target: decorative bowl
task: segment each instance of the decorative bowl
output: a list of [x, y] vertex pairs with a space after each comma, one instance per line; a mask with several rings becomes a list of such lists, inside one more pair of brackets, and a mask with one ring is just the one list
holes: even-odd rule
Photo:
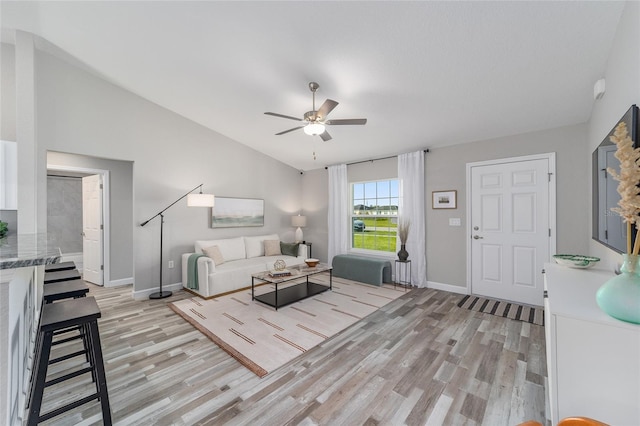
[[309, 259], [305, 259], [305, 263], [310, 267], [316, 267], [319, 262], [319, 260], [317, 259], [311, 258]]
[[600, 258], [581, 255], [557, 254], [552, 257], [558, 264], [574, 268], [588, 268], [592, 266], [600, 260]]

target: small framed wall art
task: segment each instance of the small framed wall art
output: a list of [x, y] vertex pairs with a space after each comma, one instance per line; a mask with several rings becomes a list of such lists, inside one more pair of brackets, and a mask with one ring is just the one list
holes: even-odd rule
[[457, 209], [457, 190], [449, 190], [447, 191], [432, 191], [432, 209]]

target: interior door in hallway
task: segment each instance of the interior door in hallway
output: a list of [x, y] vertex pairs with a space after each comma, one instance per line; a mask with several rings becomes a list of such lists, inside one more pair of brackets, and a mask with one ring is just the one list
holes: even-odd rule
[[83, 279], [98, 285], [103, 285], [103, 229], [102, 206], [102, 175], [92, 175], [82, 178], [83, 210]]
[[471, 293], [478, 295], [534, 305], [543, 305], [543, 278], [541, 272], [544, 262], [549, 261], [551, 240], [549, 199], [551, 180], [549, 158], [520, 160], [471, 167], [471, 203], [470, 207], [471, 243]]

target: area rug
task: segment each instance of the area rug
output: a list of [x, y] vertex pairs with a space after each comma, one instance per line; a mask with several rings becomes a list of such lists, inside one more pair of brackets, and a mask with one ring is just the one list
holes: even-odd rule
[[[255, 374], [262, 377], [304, 353], [404, 294], [406, 290], [387, 285], [379, 287], [333, 277], [333, 291], [327, 291], [276, 310], [257, 301], [251, 301], [251, 289], [213, 299], [205, 300], [195, 297], [168, 304], [172, 309]], [[328, 284], [329, 276], [324, 274], [312, 276], [314, 282]], [[256, 295], [273, 290], [273, 285], [264, 285], [256, 288]]]
[[512, 302], [482, 298], [481, 297], [466, 295], [458, 302], [457, 306], [463, 308], [469, 309], [473, 311], [481, 312], [530, 323], [544, 326], [544, 312], [543, 308], [524, 305]]

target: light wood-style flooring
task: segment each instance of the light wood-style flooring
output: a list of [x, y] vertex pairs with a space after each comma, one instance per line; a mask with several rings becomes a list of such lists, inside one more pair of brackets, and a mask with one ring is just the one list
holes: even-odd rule
[[[544, 327], [458, 308], [459, 295], [431, 289], [415, 289], [338, 335], [261, 379], [245, 368], [167, 307], [167, 302], [193, 296], [179, 290], [170, 299], [135, 301], [131, 298], [131, 287], [109, 288], [92, 287], [90, 294], [96, 297], [102, 311], [102, 317], [99, 324], [114, 424], [125, 425], [316, 425], [513, 425], [532, 419], [545, 423], [545, 364]], [[90, 377], [86, 375], [51, 387], [45, 394], [44, 411], [64, 403], [91, 387]], [[82, 425], [101, 424], [100, 405], [95, 401], [45, 423], [60, 425]], [[50, 368], [57, 375], [77, 361], [70, 360]]]

